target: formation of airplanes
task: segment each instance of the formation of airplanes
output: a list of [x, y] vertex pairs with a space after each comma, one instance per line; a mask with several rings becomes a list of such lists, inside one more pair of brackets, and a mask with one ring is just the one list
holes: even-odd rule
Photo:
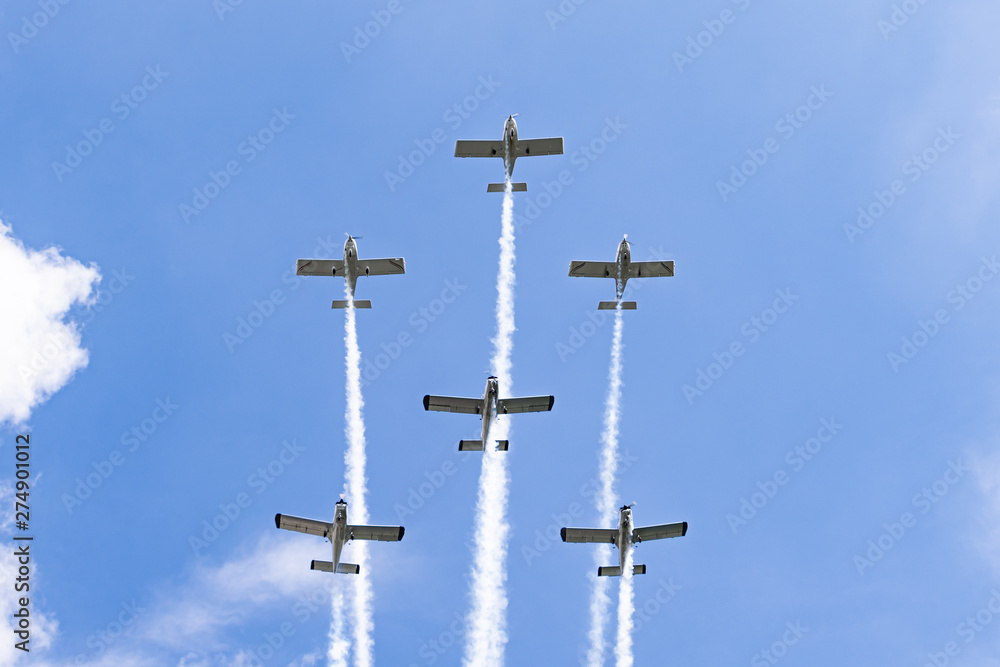
[[[354, 540], [401, 541], [405, 531], [403, 526], [352, 525], [347, 523], [348, 505], [342, 498], [336, 503], [333, 521], [329, 522], [281, 514], [275, 516], [276, 528], [325, 537], [332, 546], [332, 561], [312, 560], [311, 569], [330, 573], [359, 574], [359, 565], [340, 561], [345, 543]], [[472, 398], [426, 395], [423, 399], [424, 410], [481, 415], [481, 439], [459, 441], [459, 451], [485, 451], [491, 427], [500, 416], [519, 413], [552, 411], [554, 396], [509, 397], [502, 399], [497, 377], [489, 376], [482, 398]], [[631, 504], [620, 508], [618, 528], [561, 528], [563, 542], [612, 544], [619, 550], [619, 566], [603, 566], [598, 568], [598, 576], [621, 576], [632, 548], [642, 542], [686, 535], [688, 524], [683, 522], [635, 528], [633, 524]], [[363, 276], [405, 274], [404, 258], [360, 259], [356, 239], [348, 234], [342, 260], [316, 259], [298, 259], [296, 267], [296, 275], [345, 277], [349, 299], [332, 301], [333, 309], [358, 308], [371, 309], [371, 301], [354, 299], [357, 278]], [[632, 262], [626, 234], [619, 244], [614, 262], [572, 261], [568, 276], [612, 278], [616, 281], [616, 301], [601, 301], [598, 308], [603, 310], [636, 310], [636, 301], [624, 301], [626, 283], [630, 278], [673, 277], [674, 261]], [[504, 161], [504, 176], [512, 191], [525, 192], [527, 183], [511, 183], [515, 160], [519, 157], [563, 154], [563, 138], [519, 139], [515, 119], [512, 113], [505, 121], [503, 135], [499, 141], [456, 141], [455, 157], [501, 157]], [[489, 183], [487, 192], [504, 192], [505, 183]], [[506, 440], [496, 440], [497, 451], [507, 451], [510, 443]], [[645, 574], [646, 564], [633, 564], [633, 574]]]

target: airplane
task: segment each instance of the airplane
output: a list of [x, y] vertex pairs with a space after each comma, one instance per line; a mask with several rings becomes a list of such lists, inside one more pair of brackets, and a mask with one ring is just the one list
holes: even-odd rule
[[[494, 415], [530, 412], [539, 412], [550, 411], [554, 403], [554, 396], [542, 396], [518, 398], [499, 398], [497, 377], [489, 376], [482, 399], [449, 397], [426, 395], [423, 400], [424, 410], [482, 415], [482, 434], [480, 440], [460, 440], [459, 451], [483, 451], [488, 438], [489, 427]], [[509, 440], [497, 440], [496, 451], [508, 451]]]
[[[598, 567], [598, 576], [620, 576], [624, 570], [627, 556], [633, 544], [638, 544], [642, 541], [683, 536], [687, 533], [688, 522], [683, 522], [663, 525], [633, 528], [631, 504], [620, 507], [620, 521], [618, 529], [562, 528], [560, 533], [563, 542], [588, 543], [611, 543], [619, 549], [620, 557], [620, 566]], [[646, 574], [646, 565], [633, 565], [633, 574]]]
[[[371, 300], [357, 300], [353, 298], [358, 276], [405, 274], [405, 262], [403, 258], [372, 259], [358, 259], [356, 240], [348, 233], [344, 248], [344, 260], [308, 259], [297, 259], [296, 275], [309, 276], [343, 276], [348, 282], [351, 298], [355, 308], [371, 309]], [[331, 308], [338, 309], [347, 308], [349, 302], [345, 300], [334, 300]]]
[[276, 528], [320, 536], [328, 539], [332, 545], [333, 562], [316, 560], [311, 561], [311, 570], [348, 574], [359, 574], [360, 565], [340, 562], [341, 552], [345, 543], [353, 539], [387, 541], [400, 541], [404, 534], [404, 526], [368, 526], [347, 524], [347, 503], [341, 498], [336, 504], [335, 515], [332, 523], [280, 514], [275, 515]]
[[622, 301], [626, 283], [629, 278], [674, 277], [674, 261], [658, 261], [632, 262], [626, 234], [618, 247], [615, 262], [571, 261], [569, 269], [569, 276], [582, 277], [610, 277], [616, 279], [616, 302], [599, 302], [598, 310], [615, 310], [619, 302], [623, 310], [636, 310], [636, 301]]
[[[527, 139], [518, 140], [517, 127], [513, 118], [519, 114], [511, 114], [506, 121], [502, 139], [498, 141], [480, 140], [456, 140], [455, 157], [502, 157], [505, 162], [505, 176], [507, 181], [511, 180], [515, 161], [518, 157], [542, 155], [563, 155], [563, 138]], [[504, 183], [490, 183], [486, 192], [504, 192]], [[523, 192], [527, 190], [526, 183], [511, 183], [513, 192]]]

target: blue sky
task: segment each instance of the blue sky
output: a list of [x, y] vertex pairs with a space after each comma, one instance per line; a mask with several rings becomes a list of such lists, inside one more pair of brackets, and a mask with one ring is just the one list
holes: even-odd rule
[[[479, 459], [456, 452], [457, 440], [478, 434], [476, 418], [423, 413], [424, 393], [479, 396], [489, 370], [501, 201], [484, 187], [502, 176], [500, 161], [453, 159], [454, 140], [499, 138], [506, 115], [517, 112], [521, 137], [564, 136], [566, 155], [519, 161], [514, 176], [530, 189], [514, 199], [518, 225], [513, 393], [556, 395], [552, 414], [519, 416], [510, 434], [509, 664], [577, 664], [586, 649], [589, 548], [545, 541], [546, 530], [596, 520], [584, 485], [595, 476], [611, 336], [610, 321], [591, 327], [596, 302], [612, 298], [612, 282], [567, 278], [569, 260], [609, 260], [626, 232], [636, 259], [674, 258], [677, 277], [641, 283], [638, 311], [626, 314], [622, 445], [631, 457], [617, 488], [640, 524], [688, 520], [688, 536], [638, 548], [649, 574], [636, 580], [636, 606], [648, 616], [634, 637], [637, 664], [758, 664], [791, 626], [806, 628], [779, 660], [787, 665], [924, 664], [954, 641], [949, 664], [1000, 665], [1000, 618], [967, 626], [1000, 586], [997, 399], [1000, 390], [997, 163], [1000, 134], [999, 8], [987, 1], [646, 3], [622, 7], [590, 2], [431, 5], [406, 0], [358, 53], [343, 49], [391, 3], [241, 3], [222, 14], [212, 2], [59, 4], [37, 32], [24, 27], [47, 3], [13, 0], [1, 11], [0, 212], [11, 248], [48, 249], [101, 273], [99, 289], [55, 308], [58, 320], [78, 323], [87, 366], [59, 355], [68, 378], [19, 425], [3, 406], [0, 479], [12, 478], [14, 436], [32, 433], [35, 648], [24, 664], [242, 665], [283, 627], [292, 629], [266, 664], [306, 665], [325, 653], [329, 601], [305, 614], [301, 596], [326, 597], [330, 579], [307, 568], [328, 549], [319, 539], [276, 533], [274, 513], [329, 517], [343, 484], [344, 420], [343, 314], [329, 309], [341, 282], [293, 277], [296, 258], [341, 255], [345, 232], [359, 235], [362, 256], [406, 258], [406, 276], [362, 279], [357, 292], [375, 307], [358, 315], [363, 362], [392, 357], [365, 388], [370, 520], [407, 526], [404, 541], [372, 546], [376, 660], [385, 665], [460, 664], [450, 625], [467, 611], [468, 570]], [[34, 313], [19, 276], [3, 275], [7, 332]], [[190, 540], [243, 492], [252, 502], [197, 554]], [[81, 504], [68, 508], [65, 497], [118, 450], [121, 462]], [[726, 518], [781, 472], [788, 480], [741, 526]], [[818, 434], [825, 419], [843, 426], [808, 462], [789, 454]], [[870, 567], [858, 562], [906, 513], [912, 523]], [[126, 636], [100, 641], [127, 607], [135, 611]], [[80, 142], [95, 145], [70, 171], [57, 167]], [[767, 320], [780, 291], [792, 305], [763, 330], [752, 318]], [[412, 492], [438, 481], [420, 508], [403, 513]], [[23, 386], [9, 351], [3, 389]], [[725, 368], [710, 365], [736, 342], [744, 351]], [[238, 345], [240, 319], [261, 322]], [[881, 207], [868, 229], [846, 227]], [[718, 376], [696, 396], [699, 371]], [[145, 421], [146, 441], [122, 440]], [[398, 168], [423, 146], [412, 174]]]

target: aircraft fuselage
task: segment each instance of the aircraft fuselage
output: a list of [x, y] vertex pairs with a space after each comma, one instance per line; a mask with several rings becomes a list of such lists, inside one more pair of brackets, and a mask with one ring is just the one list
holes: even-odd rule
[[620, 554], [620, 560], [621, 572], [626, 572], [626, 560], [628, 553], [632, 546], [633, 525], [631, 508], [626, 505], [621, 508], [620, 515], [619, 534], [617, 540], [617, 544]]
[[485, 447], [488, 442], [489, 427], [496, 412], [496, 406], [498, 394], [498, 382], [496, 377], [490, 376], [487, 380], [483, 398], [482, 431], [481, 439]]
[[333, 522], [333, 531], [332, 535], [328, 536], [332, 544], [332, 553], [333, 571], [336, 572], [340, 563], [341, 553], [347, 538], [346, 530], [347, 522], [347, 504], [341, 499], [336, 505], [335, 515]]
[[518, 136], [516, 123], [512, 114], [505, 122], [503, 141], [505, 153], [504, 157], [506, 174], [508, 180], [512, 180], [512, 173], [517, 153], [517, 146]]
[[627, 282], [630, 262], [630, 247], [626, 238], [623, 238], [618, 247], [616, 258], [617, 273], [616, 280], [616, 290], [617, 300], [621, 301], [624, 295], [625, 286]]

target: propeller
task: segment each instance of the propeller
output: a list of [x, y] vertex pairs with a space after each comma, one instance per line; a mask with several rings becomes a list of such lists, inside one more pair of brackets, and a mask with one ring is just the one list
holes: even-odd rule
[[350, 233], [345, 232], [345, 236], [352, 238], [356, 240], [362, 240], [365, 238], [362, 236], [353, 236], [352, 237]]

